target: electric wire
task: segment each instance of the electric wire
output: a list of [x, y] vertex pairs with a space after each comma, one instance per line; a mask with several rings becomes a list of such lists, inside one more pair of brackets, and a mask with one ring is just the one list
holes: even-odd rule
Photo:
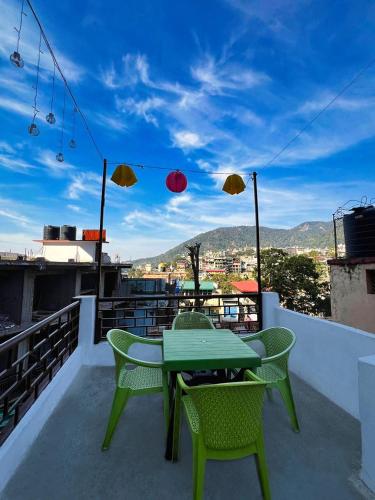
[[65, 85], [65, 87], [69, 94], [81, 118], [85, 128], [98, 155], [101, 160], [105, 159], [92, 133], [87, 120], [84, 114], [80, 108], [74, 95], [60, 67], [53, 50], [50, 44], [46, 35], [42, 24], [32, 5], [30, 0], [26, 0], [31, 12], [33, 15], [39, 27], [42, 36], [46, 46], [49, 51], [53, 61]]

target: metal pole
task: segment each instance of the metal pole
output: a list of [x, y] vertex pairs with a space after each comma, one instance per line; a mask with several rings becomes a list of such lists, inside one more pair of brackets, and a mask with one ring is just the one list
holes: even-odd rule
[[96, 322], [95, 343], [99, 342], [101, 334], [100, 330], [99, 313], [99, 301], [101, 285], [102, 258], [103, 231], [104, 214], [105, 200], [106, 178], [107, 174], [107, 161], [105, 158], [103, 161], [102, 186], [101, 197], [100, 218], [99, 237], [98, 248], [97, 246], [98, 252], [97, 277], [96, 296]]
[[333, 214], [333, 221], [334, 235], [334, 239], [335, 255], [335, 259], [339, 258], [338, 257], [337, 239], [337, 228], [336, 223], [335, 214]]
[[257, 267], [257, 272], [258, 294], [258, 318], [259, 328], [262, 329], [263, 318], [262, 317], [262, 292], [261, 273], [260, 250], [260, 237], [259, 214], [258, 202], [257, 181], [257, 173], [253, 172], [252, 176], [254, 192], [254, 204], [255, 212], [256, 234], [256, 245]]

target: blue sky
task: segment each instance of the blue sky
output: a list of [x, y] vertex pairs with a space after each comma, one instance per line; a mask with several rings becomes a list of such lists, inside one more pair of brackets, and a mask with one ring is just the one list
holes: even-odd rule
[[[265, 166], [276, 152], [374, 57], [375, 29], [375, 4], [370, 1], [290, 1], [194, 0], [175, 2], [165, 0], [83, 1], [45, 2], [34, 0], [33, 4], [39, 14], [58, 59], [103, 153], [109, 160], [149, 164], [171, 168], [202, 170], [202, 174], [188, 174], [188, 190], [176, 196], [165, 189], [166, 171], [136, 169], [139, 183], [127, 190], [108, 182], [105, 226], [111, 239], [110, 252], [126, 259], [154, 255], [200, 232], [224, 225], [254, 224], [251, 189], [234, 198], [220, 191], [224, 178], [214, 172], [258, 172], [261, 224], [276, 227], [291, 227], [306, 220], [328, 220], [335, 209], [346, 200], [374, 196], [375, 113], [375, 66], [368, 71], [288, 149], [270, 166]], [[10, 66], [9, 55], [15, 49], [20, 1], [0, 0], [0, 172], [0, 250], [38, 248], [31, 240], [41, 237], [43, 224], [72, 224], [84, 229], [98, 227], [101, 173], [101, 163], [78, 118], [76, 134], [77, 150], [66, 147], [72, 132], [73, 104], [67, 99], [64, 163], [57, 163], [64, 89], [60, 81], [56, 82], [55, 102], [56, 126], [49, 126], [45, 121], [51, 96], [52, 66], [47, 50], [43, 46], [38, 102], [40, 136], [31, 138], [26, 131], [31, 121], [39, 33], [30, 12], [25, 19], [19, 48], [26, 64], [22, 70]]]

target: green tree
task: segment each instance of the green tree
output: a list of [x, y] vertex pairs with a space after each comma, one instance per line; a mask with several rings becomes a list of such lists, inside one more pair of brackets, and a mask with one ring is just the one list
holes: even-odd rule
[[267, 289], [278, 292], [280, 296], [281, 304], [290, 309], [307, 314], [322, 315], [327, 316], [330, 312], [329, 283], [321, 273], [319, 264], [312, 258], [305, 255], [294, 255], [290, 256], [282, 249], [273, 249], [262, 250], [261, 255], [261, 269], [263, 286]]

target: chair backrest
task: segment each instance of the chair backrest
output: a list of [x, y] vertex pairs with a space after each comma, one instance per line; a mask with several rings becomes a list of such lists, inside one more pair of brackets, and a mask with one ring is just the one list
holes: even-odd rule
[[261, 332], [260, 338], [265, 347], [266, 353], [266, 357], [274, 356], [283, 352], [286, 354], [274, 362], [279, 365], [280, 368], [285, 370], [287, 367], [287, 363], [290, 351], [294, 345], [296, 340], [295, 335], [293, 331], [287, 328], [283, 327], [272, 327], [267, 329], [266, 329]]
[[130, 347], [134, 343], [139, 341], [138, 337], [124, 330], [118, 329], [110, 329], [107, 334], [107, 339], [113, 350], [114, 355], [115, 359], [116, 371], [116, 380], [118, 376], [121, 369], [126, 363], [128, 359], [127, 355]]
[[177, 315], [174, 319], [172, 325], [172, 329], [215, 329], [215, 328], [211, 321], [207, 316], [202, 313], [191, 311], [187, 312], [184, 312]]
[[218, 450], [239, 449], [251, 445], [258, 437], [262, 427], [262, 411], [265, 388], [266, 384], [261, 382], [238, 382], [234, 383], [219, 384], [193, 387], [185, 390], [191, 397], [198, 414], [204, 443], [207, 448]]

